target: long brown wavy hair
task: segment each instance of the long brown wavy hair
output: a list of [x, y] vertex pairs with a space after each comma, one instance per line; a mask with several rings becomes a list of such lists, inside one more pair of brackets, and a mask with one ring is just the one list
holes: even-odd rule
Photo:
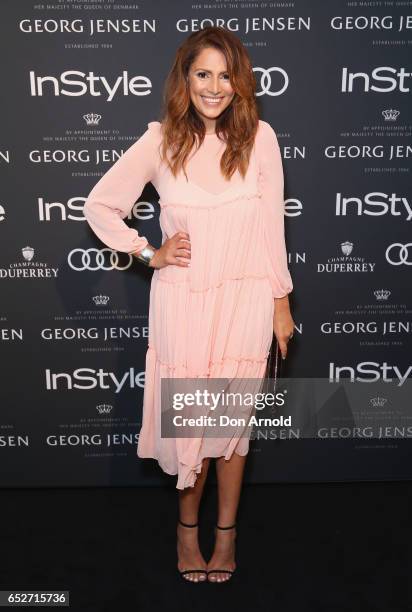
[[178, 47], [172, 67], [166, 79], [163, 94], [161, 158], [164, 159], [175, 177], [182, 168], [187, 178], [185, 167], [187, 159], [198, 137], [200, 146], [205, 136], [206, 128], [204, 122], [198, 114], [191, 100], [187, 78], [190, 67], [200, 52], [205, 48], [212, 47], [221, 51], [226, 58], [227, 70], [234, 95], [230, 104], [217, 119], [215, 129], [217, 136], [226, 141], [227, 145], [220, 162], [221, 172], [228, 180], [238, 168], [241, 177], [245, 176], [259, 123], [258, 109], [255, 96], [256, 82], [249, 55], [239, 38], [223, 27], [211, 26], [193, 33]]

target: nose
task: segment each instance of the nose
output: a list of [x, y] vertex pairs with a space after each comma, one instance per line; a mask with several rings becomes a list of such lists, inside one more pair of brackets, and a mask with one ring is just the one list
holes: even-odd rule
[[219, 94], [220, 90], [219, 81], [219, 77], [217, 76], [213, 77], [212, 76], [211, 80], [209, 84], [209, 90], [210, 94], [216, 96]]

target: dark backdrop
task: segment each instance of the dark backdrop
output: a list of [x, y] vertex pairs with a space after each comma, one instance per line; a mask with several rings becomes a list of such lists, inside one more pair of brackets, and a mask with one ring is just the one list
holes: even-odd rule
[[[288, 350], [287, 375], [336, 379], [337, 367], [356, 377], [366, 366], [381, 379], [410, 368], [411, 272], [411, 103], [410, 50], [412, 17], [396, 2], [370, 8], [337, 0], [247, 3], [217, 3], [157, 0], [89, 2], [85, 0], [44, 3], [4, 0], [1, 6], [2, 93], [0, 158], [2, 177], [0, 190], [1, 376], [0, 455], [2, 486], [161, 484], [176, 482], [163, 474], [154, 461], [137, 459], [136, 446], [141, 419], [151, 271], [121, 254], [118, 269], [111, 267], [107, 251], [97, 260], [95, 251], [104, 247], [91, 232], [82, 214], [83, 202], [95, 183], [159, 114], [163, 84], [178, 44], [192, 31], [212, 23], [234, 30], [249, 50], [256, 71], [261, 117], [270, 123], [278, 135], [285, 169], [286, 233], [290, 266], [295, 288], [290, 300], [297, 329]], [[412, 472], [410, 430], [404, 427], [397, 438], [384, 440], [334, 439], [257, 442], [252, 447], [245, 477], [251, 482], [409, 478]], [[157, 246], [161, 242], [156, 191], [148, 184], [127, 221]], [[111, 88], [119, 77], [123, 79], [114, 93], [108, 94], [104, 79]]]

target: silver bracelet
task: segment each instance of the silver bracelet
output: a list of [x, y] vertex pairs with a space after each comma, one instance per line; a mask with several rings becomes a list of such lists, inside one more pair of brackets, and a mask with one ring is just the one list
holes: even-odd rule
[[149, 266], [151, 260], [155, 254], [156, 250], [147, 244], [138, 254], [134, 254], [135, 257], [140, 261], [146, 265]]

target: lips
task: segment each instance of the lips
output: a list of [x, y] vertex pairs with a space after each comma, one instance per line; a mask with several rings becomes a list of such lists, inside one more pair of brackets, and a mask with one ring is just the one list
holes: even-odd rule
[[218, 105], [221, 101], [224, 98], [220, 97], [219, 98], [213, 97], [211, 97], [201, 96], [202, 100], [207, 104], [212, 105]]

